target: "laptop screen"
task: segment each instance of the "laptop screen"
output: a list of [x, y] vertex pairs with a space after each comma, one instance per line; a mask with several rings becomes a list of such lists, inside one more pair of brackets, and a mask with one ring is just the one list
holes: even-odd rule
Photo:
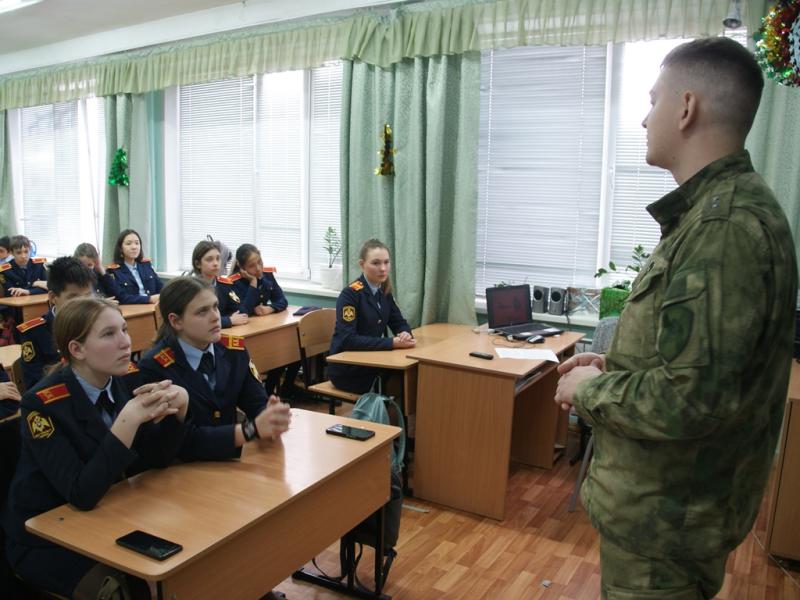
[[512, 325], [523, 324], [532, 322], [532, 314], [530, 286], [527, 284], [523, 285], [487, 288], [486, 293], [488, 320], [488, 328], [496, 329]]

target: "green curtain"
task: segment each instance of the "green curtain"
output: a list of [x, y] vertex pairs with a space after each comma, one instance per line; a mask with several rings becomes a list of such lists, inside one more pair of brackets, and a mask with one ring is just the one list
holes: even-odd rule
[[[357, 262], [359, 247], [365, 240], [376, 236], [389, 246], [392, 256], [392, 277], [396, 299], [412, 327], [433, 322], [475, 323], [474, 296], [477, 172], [476, 172], [480, 103], [479, 97], [480, 53], [467, 53], [463, 55], [408, 59], [384, 69], [359, 62], [346, 61], [343, 74], [341, 145], [341, 196], [344, 270], [352, 280], [360, 273]], [[393, 129], [395, 176], [376, 176], [374, 170], [380, 163], [379, 151], [383, 146], [382, 133], [385, 122]]]
[[[131, 165], [130, 147], [131, 143], [132, 100], [131, 93], [105, 97], [104, 103], [106, 143], [106, 168], [109, 172], [117, 150], [123, 148], [128, 154], [128, 161]], [[113, 249], [117, 238], [120, 231], [129, 227], [129, 188], [122, 186], [111, 186], [106, 181], [105, 194], [103, 240], [101, 255], [106, 263], [114, 262]]]
[[10, 149], [10, 136], [8, 122], [8, 115], [7, 111], [0, 111], [0, 215], [2, 215], [0, 222], [0, 236], [5, 235], [12, 235], [17, 233], [12, 181]]
[[387, 68], [407, 58], [458, 54], [490, 48], [540, 44], [587, 45], [669, 37], [694, 37], [719, 34], [722, 30], [721, 21], [731, 3], [727, 0], [441, 0], [410, 4], [391, 9], [359, 10], [347, 15], [273, 24], [164, 44], [148, 48], [0, 76], [0, 109], [39, 105], [85, 97], [147, 92], [182, 84], [195, 83], [253, 74], [310, 68], [332, 59], [354, 59]]

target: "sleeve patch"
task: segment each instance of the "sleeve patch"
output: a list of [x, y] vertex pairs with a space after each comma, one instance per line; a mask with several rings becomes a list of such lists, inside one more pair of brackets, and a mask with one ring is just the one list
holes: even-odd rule
[[355, 320], [356, 316], [356, 310], [354, 306], [350, 305], [343, 306], [342, 315], [343, 320], [347, 322], [351, 322]]
[[35, 348], [32, 341], [25, 341], [21, 347], [21, 356], [24, 362], [31, 362], [36, 356]]
[[260, 383], [261, 379], [257, 368], [255, 364], [254, 364], [252, 360], [250, 360], [249, 365], [250, 371], [256, 380]]
[[55, 431], [52, 421], [49, 417], [43, 415], [37, 411], [32, 411], [28, 414], [26, 419], [29, 431], [33, 439], [46, 439], [51, 437]]

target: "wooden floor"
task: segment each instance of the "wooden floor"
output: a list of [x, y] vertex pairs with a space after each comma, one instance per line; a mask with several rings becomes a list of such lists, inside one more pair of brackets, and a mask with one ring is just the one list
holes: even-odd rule
[[[396, 558], [384, 591], [395, 600], [482, 599], [516, 600], [523, 599], [581, 600], [598, 598], [600, 578], [597, 536], [580, 506], [574, 513], [567, 513], [566, 507], [577, 473], [578, 465], [571, 467], [563, 458], [552, 471], [512, 465], [507, 500], [507, 517], [502, 523], [414, 499], [406, 499], [405, 504], [420, 510], [404, 508]], [[753, 531], [729, 559], [725, 583], [717, 598], [724, 600], [800, 600], [800, 572], [795, 571], [786, 576], [760, 546], [754, 534], [764, 543], [767, 509], [762, 509]], [[288, 600], [311, 599], [320, 600], [346, 597], [317, 587], [288, 579], [276, 588], [287, 594]], [[329, 574], [337, 573], [338, 547], [336, 543], [317, 558], [318, 565]], [[365, 585], [371, 585], [372, 551], [367, 549], [358, 573]], [[352, 408], [346, 404], [339, 412], [346, 414]]]

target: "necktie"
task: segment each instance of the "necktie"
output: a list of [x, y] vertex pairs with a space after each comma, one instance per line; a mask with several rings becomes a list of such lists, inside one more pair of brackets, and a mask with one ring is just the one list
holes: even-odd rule
[[214, 372], [214, 362], [213, 355], [209, 352], [204, 352], [201, 358], [200, 363], [198, 367], [198, 371], [203, 374], [208, 378], [212, 376]]
[[[104, 388], [100, 394], [95, 405], [103, 418], [104, 413], [109, 418], [111, 423], [113, 423], [116, 413], [114, 404], [110, 399], [106, 390]], [[106, 421], [105, 417], [103, 421]]]

